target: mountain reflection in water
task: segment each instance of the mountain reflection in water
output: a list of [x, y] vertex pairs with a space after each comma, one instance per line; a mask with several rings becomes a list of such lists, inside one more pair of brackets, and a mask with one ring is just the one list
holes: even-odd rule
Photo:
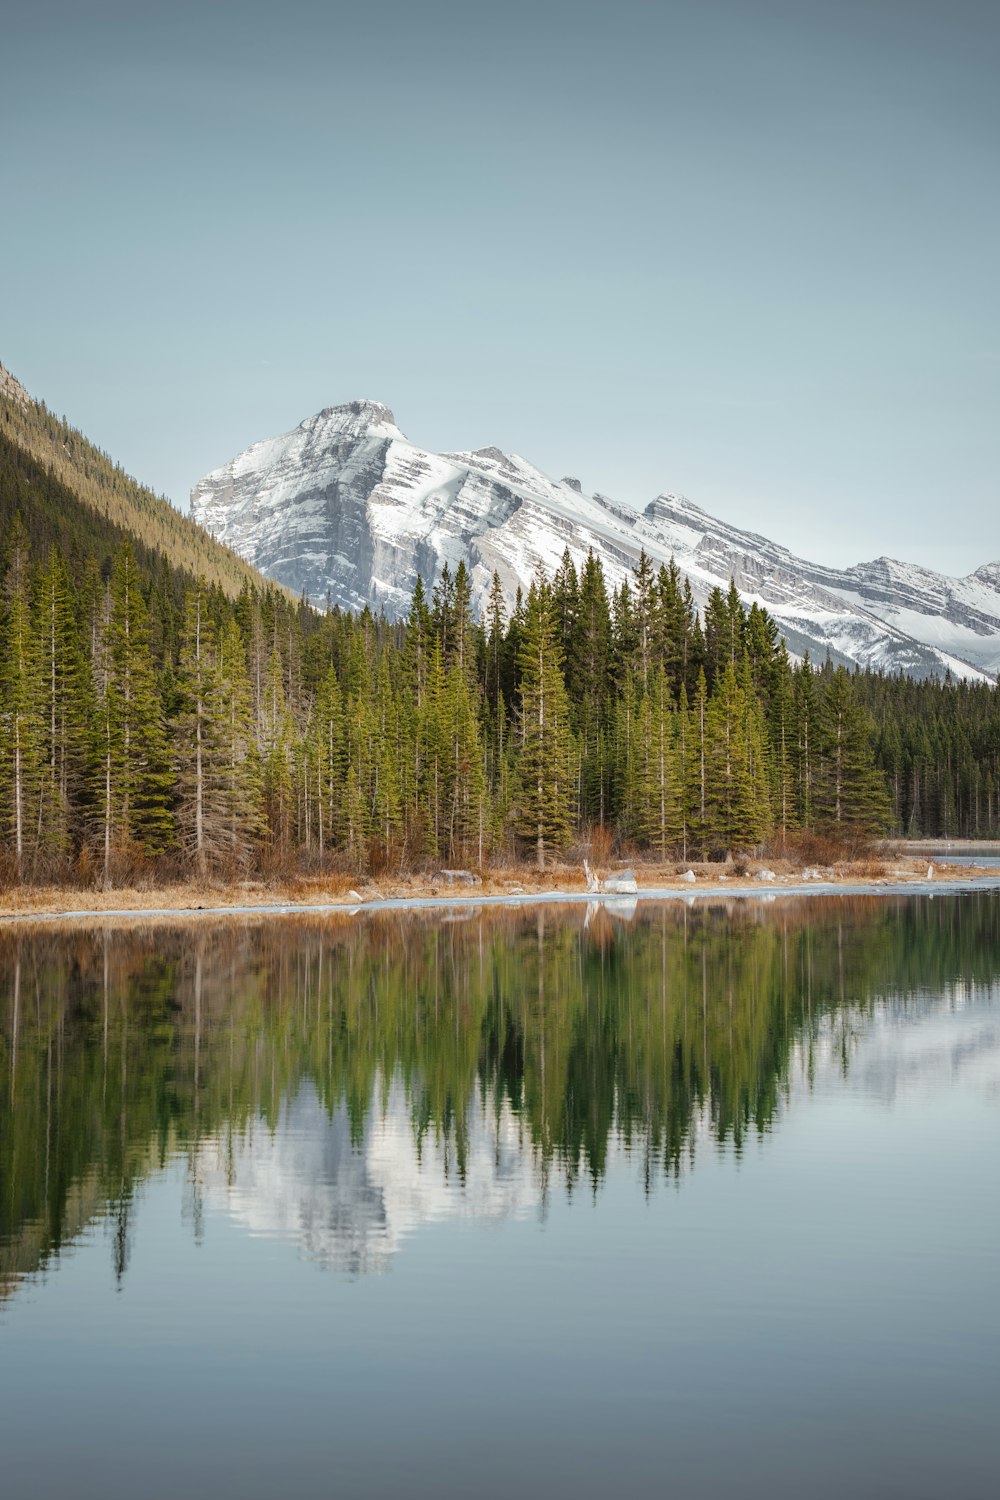
[[835, 1077], [879, 1101], [962, 1073], [974, 1088], [1000, 1093], [1000, 1034], [995, 1003], [1000, 961], [1000, 897], [986, 893], [943, 899], [884, 897], [644, 908], [630, 925], [566, 909], [480, 914], [461, 924], [401, 912], [347, 922], [234, 922], [202, 927], [0, 933], [0, 1295], [53, 1260], [94, 1218], [109, 1218], [117, 1276], [126, 1276], [140, 1184], [170, 1161], [185, 1162], [194, 1232], [203, 1233], [206, 1208], [220, 1210], [250, 1233], [291, 1241], [304, 1258], [354, 1274], [383, 1270], [418, 1226], [439, 1220], [496, 1220], [543, 1211], [551, 1192], [600, 1191], [612, 1158], [628, 1158], [641, 1192], [696, 1168], [704, 1149], [740, 1152], [749, 1136], [765, 1136], [794, 1095]]
[[404, 1238], [422, 1223], [447, 1218], [502, 1219], [526, 1211], [539, 1203], [539, 1188], [511, 1106], [505, 1101], [498, 1113], [475, 1096], [467, 1113], [466, 1138], [461, 1166], [448, 1136], [435, 1132], [419, 1140], [413, 1128], [409, 1096], [398, 1077], [386, 1091], [376, 1078], [373, 1102], [359, 1139], [344, 1104], [328, 1112], [312, 1083], [304, 1084], [284, 1105], [277, 1129], [248, 1127], [238, 1138], [216, 1137], [202, 1144], [193, 1159], [193, 1178], [207, 1201], [221, 1204], [252, 1233], [277, 1236], [295, 1242], [309, 1259], [356, 1274], [384, 1269]]

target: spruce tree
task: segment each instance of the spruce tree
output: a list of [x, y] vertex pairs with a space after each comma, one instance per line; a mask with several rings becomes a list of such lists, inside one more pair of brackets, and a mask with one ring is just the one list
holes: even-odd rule
[[632, 610], [633, 653], [631, 660], [639, 689], [645, 694], [653, 664], [661, 655], [661, 624], [659, 616], [659, 599], [652, 564], [643, 549], [634, 572], [631, 592]]
[[226, 805], [228, 822], [226, 857], [235, 869], [247, 870], [264, 838], [263, 798], [260, 756], [254, 732], [252, 690], [247, 668], [244, 641], [236, 618], [230, 618], [223, 628], [219, 640], [217, 677], [219, 732], [225, 746]]
[[602, 566], [591, 550], [581, 572], [576, 632], [566, 664], [566, 682], [571, 704], [571, 719], [581, 755], [580, 790], [581, 814], [603, 824], [610, 815], [611, 760], [608, 743], [609, 668], [611, 647], [611, 615]]
[[808, 828], [813, 825], [817, 756], [817, 697], [815, 676], [806, 651], [801, 667], [796, 675], [793, 707], [796, 736], [795, 753], [797, 820], [801, 826]]
[[689, 843], [706, 857], [713, 832], [710, 816], [709, 783], [710, 729], [708, 713], [708, 693], [704, 670], [699, 670], [695, 694], [689, 712], [685, 735], [684, 774], [682, 789], [684, 804], [684, 823]]
[[661, 626], [663, 659], [671, 691], [676, 702], [687, 679], [686, 669], [690, 631], [692, 623], [682, 587], [680, 570], [672, 556], [668, 567], [661, 567], [657, 581], [659, 615]]
[[163, 852], [174, 841], [175, 831], [171, 806], [174, 780], [168, 752], [160, 693], [150, 648], [149, 614], [142, 595], [135, 553], [128, 542], [116, 554], [98, 633], [97, 697], [95, 730], [96, 770], [104, 881], [110, 883], [114, 852], [152, 856]]
[[854, 695], [851, 678], [842, 666], [824, 676], [818, 711], [819, 767], [815, 792], [815, 814], [818, 825], [838, 834], [867, 834], [884, 829], [888, 814], [888, 801], [883, 777], [875, 767], [872, 749], [872, 724]]
[[786, 648], [781, 644], [770, 677], [767, 735], [770, 748], [770, 796], [775, 828], [783, 839], [797, 824], [795, 768], [796, 752], [794, 682]]
[[17, 520], [9, 544], [9, 561], [4, 581], [0, 633], [0, 793], [3, 799], [4, 820], [11, 836], [16, 878], [25, 879], [30, 861], [37, 849], [37, 820], [41, 809], [44, 723], [40, 710], [42, 704], [40, 662], [31, 609], [27, 534]]
[[661, 661], [650, 678], [649, 689], [640, 705], [638, 728], [638, 773], [634, 778], [636, 807], [631, 820], [638, 836], [664, 857], [682, 838], [681, 788], [676, 739], [676, 712], [665, 667]]
[[178, 711], [173, 728], [174, 761], [177, 774], [177, 817], [183, 845], [197, 874], [203, 879], [212, 869], [245, 869], [260, 831], [260, 790], [251, 731], [249, 690], [239, 629], [231, 618], [219, 643], [208, 591], [199, 583], [188, 590], [177, 674]]
[[35, 621], [43, 711], [42, 786], [39, 813], [39, 840], [50, 855], [65, 855], [75, 828], [75, 807], [80, 803], [87, 762], [87, 735], [91, 706], [90, 685], [80, 641], [80, 628], [66, 565], [53, 546], [37, 577]]
[[204, 587], [198, 583], [188, 593], [178, 675], [181, 709], [174, 725], [174, 752], [178, 778], [178, 823], [184, 848], [191, 858], [197, 875], [203, 879], [220, 851], [220, 838], [224, 838], [229, 809], [219, 799], [224, 798], [225, 782], [219, 775], [225, 753], [216, 716], [218, 701], [217, 665], [213, 626], [207, 611]]
[[529, 591], [519, 652], [521, 691], [519, 724], [520, 740], [517, 763], [516, 830], [533, 844], [539, 868], [544, 868], [546, 856], [566, 843], [572, 827], [574, 792], [574, 764], [568, 700], [561, 665], [551, 593], [543, 573], [537, 573]]

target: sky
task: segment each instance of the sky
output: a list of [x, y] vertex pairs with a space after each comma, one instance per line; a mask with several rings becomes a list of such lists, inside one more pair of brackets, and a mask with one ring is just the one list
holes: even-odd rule
[[637, 507], [668, 490], [814, 559], [840, 566], [884, 553], [958, 574], [1000, 556], [1000, 9], [994, 0], [613, 0], [463, 0], [101, 3], [97, 0], [1, 0], [0, 66], [0, 362], [139, 478], [186, 508], [191, 485], [253, 441], [286, 430], [319, 409], [364, 395], [387, 403], [412, 441], [436, 451], [496, 445]]

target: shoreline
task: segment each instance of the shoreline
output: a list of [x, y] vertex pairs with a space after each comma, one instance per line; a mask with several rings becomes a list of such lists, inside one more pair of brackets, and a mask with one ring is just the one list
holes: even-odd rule
[[0, 929], [30, 925], [166, 922], [183, 923], [207, 919], [352, 916], [395, 911], [497, 910], [546, 905], [599, 906], [624, 917], [633, 915], [639, 904], [682, 901], [690, 905], [701, 900], [724, 898], [771, 903], [780, 897], [884, 895], [950, 895], [973, 890], [1000, 890], [1000, 870], [954, 867], [931, 878], [901, 871], [874, 878], [849, 875], [807, 879], [787, 875], [768, 880], [731, 877], [698, 879], [696, 883], [678, 880], [639, 887], [635, 893], [591, 892], [585, 888], [566, 889], [559, 886], [511, 891], [463, 889], [442, 893], [439, 889], [392, 894], [354, 892], [320, 899], [279, 898], [268, 901], [171, 902], [168, 889], [149, 893], [157, 898], [156, 904], [121, 906], [106, 904], [31, 908], [0, 905]]

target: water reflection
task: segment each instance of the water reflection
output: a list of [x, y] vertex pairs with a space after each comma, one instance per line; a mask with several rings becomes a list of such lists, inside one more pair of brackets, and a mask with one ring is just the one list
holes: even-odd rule
[[977, 892], [947, 899], [859, 898], [651, 909], [604, 902], [587, 909], [475, 914], [459, 924], [399, 912], [354, 923], [222, 923], [212, 928], [0, 935], [0, 1296], [53, 1259], [94, 1217], [109, 1216], [117, 1275], [127, 1275], [137, 1190], [170, 1159], [186, 1161], [193, 1232], [203, 1232], [206, 1205], [224, 1211], [250, 1233], [290, 1240], [305, 1258], [355, 1274], [383, 1269], [419, 1225], [442, 1220], [494, 1220], [541, 1211], [551, 1191], [601, 1190], [612, 1154], [628, 1153], [641, 1190], [695, 1167], [705, 1143], [738, 1153], [749, 1134], [767, 1135], [793, 1090], [834, 1076], [888, 1104], [902, 1091], [961, 1076], [990, 1093], [1000, 1091], [1000, 1028], [995, 1020], [1000, 953], [1000, 897]]
[[406, 1236], [423, 1223], [452, 1218], [502, 1219], [525, 1212], [539, 1203], [539, 1187], [515, 1117], [508, 1103], [496, 1112], [475, 1096], [470, 1107], [463, 1161], [459, 1166], [450, 1136], [436, 1133], [419, 1141], [413, 1129], [408, 1092], [399, 1077], [385, 1090], [377, 1078], [373, 1102], [359, 1136], [343, 1104], [328, 1112], [311, 1081], [285, 1102], [277, 1128], [262, 1128], [255, 1121], [237, 1136], [228, 1134], [203, 1142], [193, 1157], [194, 1181], [207, 1200], [222, 1206], [252, 1233], [275, 1236], [294, 1242], [308, 1259], [355, 1274], [384, 1270]]

